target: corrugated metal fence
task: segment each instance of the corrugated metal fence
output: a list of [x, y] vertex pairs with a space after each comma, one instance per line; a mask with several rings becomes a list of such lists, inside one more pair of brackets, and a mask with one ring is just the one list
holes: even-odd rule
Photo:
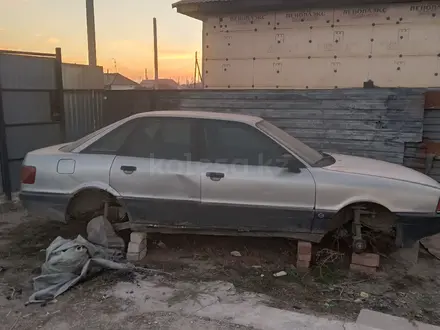
[[103, 106], [104, 92], [101, 90], [71, 90], [69, 91], [64, 91], [64, 106], [66, 126], [65, 128], [66, 134], [66, 141], [72, 141], [82, 137], [104, 126], [103, 119]]

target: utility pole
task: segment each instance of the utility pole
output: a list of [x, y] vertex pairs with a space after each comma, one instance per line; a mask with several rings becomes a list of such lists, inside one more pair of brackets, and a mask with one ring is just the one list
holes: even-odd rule
[[158, 65], [158, 49], [157, 30], [157, 23], [156, 18], [153, 18], [153, 23], [154, 43], [154, 57], [155, 77], [155, 89], [158, 89], [159, 83], [158, 85], [159, 80]]
[[194, 86], [192, 87], [196, 88], [197, 86], [197, 78], [199, 78], [200, 83], [204, 84], [203, 83], [203, 80], [200, 68], [198, 57], [198, 52], [195, 52], [195, 59], [194, 72], [194, 76], [193, 80]]
[[95, 22], [94, 7], [94, 0], [86, 0], [86, 8], [87, 26], [88, 48], [88, 62], [90, 66], [97, 66], [96, 42]]
[[195, 58], [194, 69], [193, 84], [193, 88], [196, 88], [197, 78], [197, 67], [198, 65], [197, 52], [195, 52]]

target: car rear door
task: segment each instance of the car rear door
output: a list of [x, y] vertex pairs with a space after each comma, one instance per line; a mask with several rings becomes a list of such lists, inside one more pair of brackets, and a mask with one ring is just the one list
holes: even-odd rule
[[196, 213], [200, 204], [200, 163], [192, 160], [195, 156], [193, 121], [189, 118], [181, 118], [161, 117], [155, 118], [148, 117], [141, 119], [135, 130], [127, 139], [115, 158], [110, 173], [110, 185], [120, 193], [122, 201], [128, 210], [132, 221], [161, 226], [180, 226], [191, 227], [196, 225]]
[[286, 150], [253, 126], [243, 123], [214, 120], [202, 120], [200, 125], [203, 137], [205, 151], [203, 155], [205, 166], [201, 175], [201, 195], [203, 215], [201, 219], [201, 226], [222, 229], [236, 229], [244, 231], [252, 230], [294, 232], [310, 232], [314, 215], [315, 195], [315, 183], [311, 174], [299, 160], [297, 174], [284, 168], [283, 155], [288, 154]]

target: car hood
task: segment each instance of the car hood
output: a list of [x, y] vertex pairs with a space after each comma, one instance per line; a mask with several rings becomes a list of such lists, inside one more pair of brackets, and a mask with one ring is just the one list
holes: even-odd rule
[[329, 154], [335, 159], [335, 163], [324, 168], [327, 170], [373, 176], [415, 183], [429, 186], [440, 189], [440, 184], [436, 181], [426, 175], [419, 172], [403, 166], [373, 159], [353, 156], [337, 154]]

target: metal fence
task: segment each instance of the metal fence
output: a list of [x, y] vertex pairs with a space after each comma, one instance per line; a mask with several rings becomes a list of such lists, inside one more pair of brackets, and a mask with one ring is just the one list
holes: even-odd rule
[[0, 193], [5, 193], [9, 199], [13, 191], [18, 191], [20, 183], [20, 171], [22, 162], [27, 152], [48, 146], [76, 139], [98, 129], [103, 126], [103, 94], [104, 82], [102, 68], [68, 64], [62, 64], [61, 49], [57, 49], [55, 54], [47, 54], [26, 52], [0, 51], [0, 176], [1, 180]]
[[72, 141], [82, 137], [89, 133], [101, 128], [104, 124], [103, 119], [103, 108], [104, 92], [101, 90], [68, 90], [64, 92], [64, 103], [66, 126], [66, 141]]
[[64, 135], [62, 69], [61, 56], [61, 50], [57, 49], [55, 54], [47, 54], [24, 52], [0, 51], [0, 136], [2, 183], [2, 187], [8, 198], [11, 198], [11, 192], [19, 189], [19, 174], [22, 161], [27, 151], [37, 148], [43, 145], [49, 145], [63, 140]]

